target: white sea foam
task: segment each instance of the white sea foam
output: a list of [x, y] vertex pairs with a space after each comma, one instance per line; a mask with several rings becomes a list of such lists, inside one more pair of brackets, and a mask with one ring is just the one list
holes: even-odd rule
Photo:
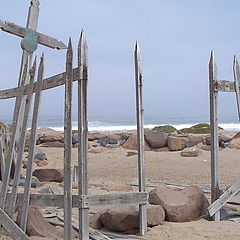
[[[93, 132], [97, 131], [100, 132], [104, 132], [123, 131], [129, 131], [136, 130], [137, 128], [137, 126], [132, 124], [133, 125], [126, 125], [116, 124], [116, 123], [111, 125], [110, 123], [106, 124], [99, 122], [89, 122], [89, 131]], [[238, 131], [240, 128], [240, 124], [234, 123], [220, 123], [219, 126], [223, 128], [225, 130], [234, 131]], [[172, 126], [173, 126], [178, 130], [191, 127], [198, 123], [193, 123], [195, 124], [172, 124]], [[166, 124], [146, 124], [145, 123], [144, 128], [148, 128], [151, 129], [157, 126], [162, 125], [168, 125]], [[51, 128], [57, 131], [64, 131], [64, 127], [62, 125], [61, 127], [49, 126]], [[72, 128], [73, 130], [77, 130], [77, 124], [75, 123], [73, 123], [73, 127]]]

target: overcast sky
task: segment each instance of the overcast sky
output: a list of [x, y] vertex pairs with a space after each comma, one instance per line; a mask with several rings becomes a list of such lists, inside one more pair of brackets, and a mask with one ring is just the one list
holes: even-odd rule
[[[74, 58], [76, 67], [76, 48], [81, 29], [84, 28], [87, 37], [89, 48], [89, 116], [127, 116], [135, 114], [134, 66], [133, 53], [135, 41], [139, 41], [142, 55], [144, 79], [144, 97], [145, 115], [161, 117], [169, 116], [186, 116], [207, 117], [209, 112], [208, 75], [208, 62], [211, 49], [215, 49], [219, 79], [233, 80], [232, 67], [233, 54], [239, 57], [240, 39], [240, 22], [239, 18], [240, 4], [239, 0], [142, 0], [45, 0], [41, 0], [38, 31], [56, 38], [66, 43], [71, 35], [73, 41], [75, 53]], [[0, 89], [16, 87], [18, 80], [20, 61], [22, 52], [19, 44], [20, 38], [0, 31]], [[17, 1], [11, 0], [1, 0], [0, 18], [25, 26], [28, 8], [30, 1], [26, 0]], [[64, 87], [60, 88], [44, 92], [41, 111], [41, 115], [63, 115]], [[46, 57], [45, 76], [46, 77], [65, 71], [65, 51], [52, 50], [39, 46], [35, 53], [39, 56], [44, 51]], [[236, 106], [234, 94], [220, 94], [220, 114], [236, 116]], [[1, 115], [12, 115], [13, 101], [5, 100], [0, 103]], [[73, 102], [76, 106], [76, 94]]]

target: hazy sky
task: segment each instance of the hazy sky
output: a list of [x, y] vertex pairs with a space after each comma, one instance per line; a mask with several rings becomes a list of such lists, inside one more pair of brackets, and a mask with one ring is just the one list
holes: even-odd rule
[[[76, 48], [81, 29], [84, 28], [87, 37], [89, 48], [89, 116], [120, 116], [135, 115], [134, 67], [133, 56], [135, 41], [139, 41], [142, 55], [144, 79], [144, 103], [146, 116], [153, 115], [160, 117], [169, 116], [208, 116], [209, 109], [208, 78], [208, 62], [211, 49], [215, 49], [219, 79], [233, 80], [232, 61], [234, 53], [240, 58], [240, 20], [239, 16], [240, 6], [240, 0], [144, 0], [47, 0], [41, 0], [38, 31], [59, 39], [67, 43], [69, 37], [73, 37], [75, 65], [76, 67]], [[1, 81], [0, 89], [15, 87], [18, 81], [19, 68], [22, 51], [19, 45], [20, 38], [0, 31], [0, 59]], [[30, 1], [26, 0], [17, 1], [11, 0], [1, 0], [0, 18], [25, 26], [28, 8]], [[63, 114], [64, 88], [60, 88], [46, 91], [43, 96], [41, 115], [59, 115]], [[35, 53], [39, 56], [44, 51], [46, 56], [45, 77], [65, 71], [65, 51], [52, 50], [39, 46]], [[235, 94], [220, 94], [220, 106], [222, 115], [231, 115], [236, 114]], [[1, 115], [10, 115], [13, 107], [13, 101], [4, 101], [0, 102]], [[76, 106], [76, 94], [73, 102]]]

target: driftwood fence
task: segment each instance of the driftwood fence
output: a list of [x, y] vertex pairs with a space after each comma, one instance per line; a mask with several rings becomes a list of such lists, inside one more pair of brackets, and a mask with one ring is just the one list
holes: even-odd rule
[[[110, 194], [104, 195], [89, 195], [88, 190], [88, 140], [87, 135], [88, 131], [87, 108], [88, 64], [88, 51], [86, 39], [82, 31], [78, 46], [78, 66], [73, 69], [73, 53], [71, 39], [69, 41], [68, 47], [63, 43], [53, 38], [37, 32], [37, 27], [39, 11], [39, 0], [32, 0], [30, 3], [27, 26], [25, 28], [12, 23], [0, 20], [0, 28], [4, 31], [18, 36], [22, 38], [21, 44], [23, 51], [18, 87], [11, 89], [0, 91], [0, 99], [16, 98], [10, 137], [2, 136], [0, 140], [0, 158], [1, 166], [2, 186], [0, 198], [0, 223], [13, 238], [21, 240], [29, 239], [25, 232], [29, 205], [38, 206], [43, 206], [64, 208], [64, 240], [72, 239], [71, 230], [77, 224], [72, 221], [72, 208], [79, 208], [79, 239], [85, 240], [94, 235], [94, 239], [108, 239], [102, 235], [94, 233], [89, 227], [89, 208], [95, 206], [102, 206], [122, 204], [138, 204], [140, 211], [140, 219], [139, 224], [140, 234], [143, 235], [147, 231], [146, 210], [146, 206], [148, 198], [146, 191], [144, 168], [144, 141], [143, 118], [142, 85], [143, 78], [142, 74], [140, 53], [138, 43], [135, 49], [136, 96], [138, 147], [139, 192], [133, 193]], [[40, 104], [42, 91], [47, 89], [54, 88], [61, 85], [65, 85], [65, 105], [64, 128], [65, 141], [64, 150], [64, 195], [49, 195], [31, 194], [32, 169], [34, 156]], [[66, 71], [51, 77], [44, 79], [44, 56], [42, 55], [40, 63], [38, 67], [36, 57], [32, 64], [32, 56], [39, 43], [48, 47], [60, 50], [67, 48], [66, 61]], [[78, 149], [78, 195], [72, 195], [72, 158], [71, 154], [72, 144], [72, 86], [74, 81], [78, 81], [78, 137], [80, 143]], [[24, 189], [24, 193], [18, 193], [19, 180], [27, 127], [27, 122], [29, 115], [33, 94], [35, 94], [32, 118], [31, 132], [26, 177]], [[19, 226], [14, 222], [13, 215], [16, 204], [21, 206], [21, 217]], [[9, 184], [10, 178], [13, 178], [13, 186], [10, 193], [7, 192]]]
[[240, 83], [240, 70], [238, 62], [236, 56], [234, 56], [233, 65], [233, 69], [234, 81], [218, 80], [217, 75], [217, 68], [213, 51], [212, 50], [209, 65], [209, 81], [210, 103], [210, 113], [211, 135], [211, 197], [212, 205], [208, 209], [209, 215], [213, 217], [213, 220], [218, 221], [220, 220], [220, 210], [223, 205], [230, 201], [233, 196], [237, 194], [240, 190], [240, 180], [235, 183], [224, 192], [222, 193], [220, 189], [219, 182], [219, 158], [218, 154], [219, 150], [218, 127], [218, 92], [233, 92], [236, 94], [238, 115], [240, 121], [240, 95], [239, 91]]

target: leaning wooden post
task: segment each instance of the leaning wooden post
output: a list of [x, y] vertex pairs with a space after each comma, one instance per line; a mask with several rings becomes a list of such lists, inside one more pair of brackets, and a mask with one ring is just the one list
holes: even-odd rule
[[[145, 176], [144, 163], [144, 119], [143, 98], [142, 90], [143, 84], [143, 78], [141, 66], [141, 58], [139, 46], [137, 41], [135, 48], [135, 69], [136, 91], [136, 100], [137, 120], [138, 152], [138, 166], [139, 188], [139, 192], [145, 192], [146, 190]], [[140, 234], [143, 235], [147, 230], [147, 221], [146, 204], [140, 204], [139, 206], [140, 218]]]
[[240, 122], [240, 89], [239, 91], [240, 83], [240, 71], [238, 62], [236, 56], [234, 56], [233, 67], [234, 76], [235, 86], [236, 90], [235, 88], [236, 93], [237, 105], [239, 120]]
[[[211, 136], [211, 201], [212, 203], [219, 198], [219, 170], [218, 153], [219, 149], [218, 136], [218, 117], [217, 110], [218, 92], [216, 89], [217, 73], [217, 69], [214, 56], [214, 52], [212, 50], [209, 65], [209, 76], [210, 98], [210, 114]], [[213, 218], [216, 222], [220, 220], [220, 211], [217, 211], [213, 217]]]
[[30, 70], [30, 82], [27, 96], [23, 118], [23, 123], [20, 136], [20, 140], [18, 144], [18, 150], [16, 166], [12, 190], [11, 200], [9, 206], [8, 205], [9, 210], [8, 214], [12, 219], [15, 208], [15, 204], [17, 196], [18, 188], [19, 181], [22, 163], [22, 159], [25, 145], [25, 142], [27, 127], [29, 112], [31, 107], [33, 91], [35, 77], [36, 65], [36, 59], [35, 57], [34, 63], [31, 69]]
[[[78, 92], [78, 137], [79, 141], [78, 154], [78, 166], [79, 176], [78, 180], [79, 194], [79, 199], [84, 200], [84, 195], [88, 195], [88, 135], [87, 105], [87, 94], [88, 72], [88, 49], [86, 40], [84, 32], [82, 30], [78, 47], [78, 67], [79, 71]], [[85, 207], [82, 203], [80, 208], [79, 206], [79, 240], [89, 240], [89, 209]]]
[[28, 69], [28, 62], [24, 65], [24, 69], [22, 77], [21, 85], [18, 89], [18, 96], [16, 99], [14, 110], [12, 126], [11, 134], [10, 143], [7, 153], [6, 160], [6, 165], [2, 183], [2, 186], [0, 198], [0, 208], [4, 209], [7, 192], [12, 164], [13, 160], [13, 154], [15, 146], [16, 135], [17, 133], [18, 121], [20, 113], [20, 108], [23, 96], [24, 96], [24, 83], [26, 79], [28, 72], [27, 67]]
[[72, 102], [72, 92], [73, 70], [73, 65], [72, 61], [73, 57], [72, 46], [71, 39], [69, 39], [67, 54], [66, 67], [66, 71], [65, 94], [65, 103], [64, 126], [64, 137], [65, 141], [64, 142], [64, 239], [67, 240], [71, 239], [72, 225], [72, 176], [71, 172], [72, 144], [72, 106], [71, 108]]
[[44, 55], [42, 55], [38, 70], [38, 74], [37, 78], [36, 89], [34, 104], [32, 120], [31, 129], [31, 134], [29, 146], [28, 160], [27, 165], [26, 176], [26, 180], [24, 190], [23, 198], [21, 215], [20, 226], [23, 231], [26, 231], [27, 217], [30, 198], [30, 191], [32, 179], [32, 173], [35, 150], [36, 140], [38, 122], [38, 118], [41, 99], [42, 91], [43, 80], [44, 70]]

